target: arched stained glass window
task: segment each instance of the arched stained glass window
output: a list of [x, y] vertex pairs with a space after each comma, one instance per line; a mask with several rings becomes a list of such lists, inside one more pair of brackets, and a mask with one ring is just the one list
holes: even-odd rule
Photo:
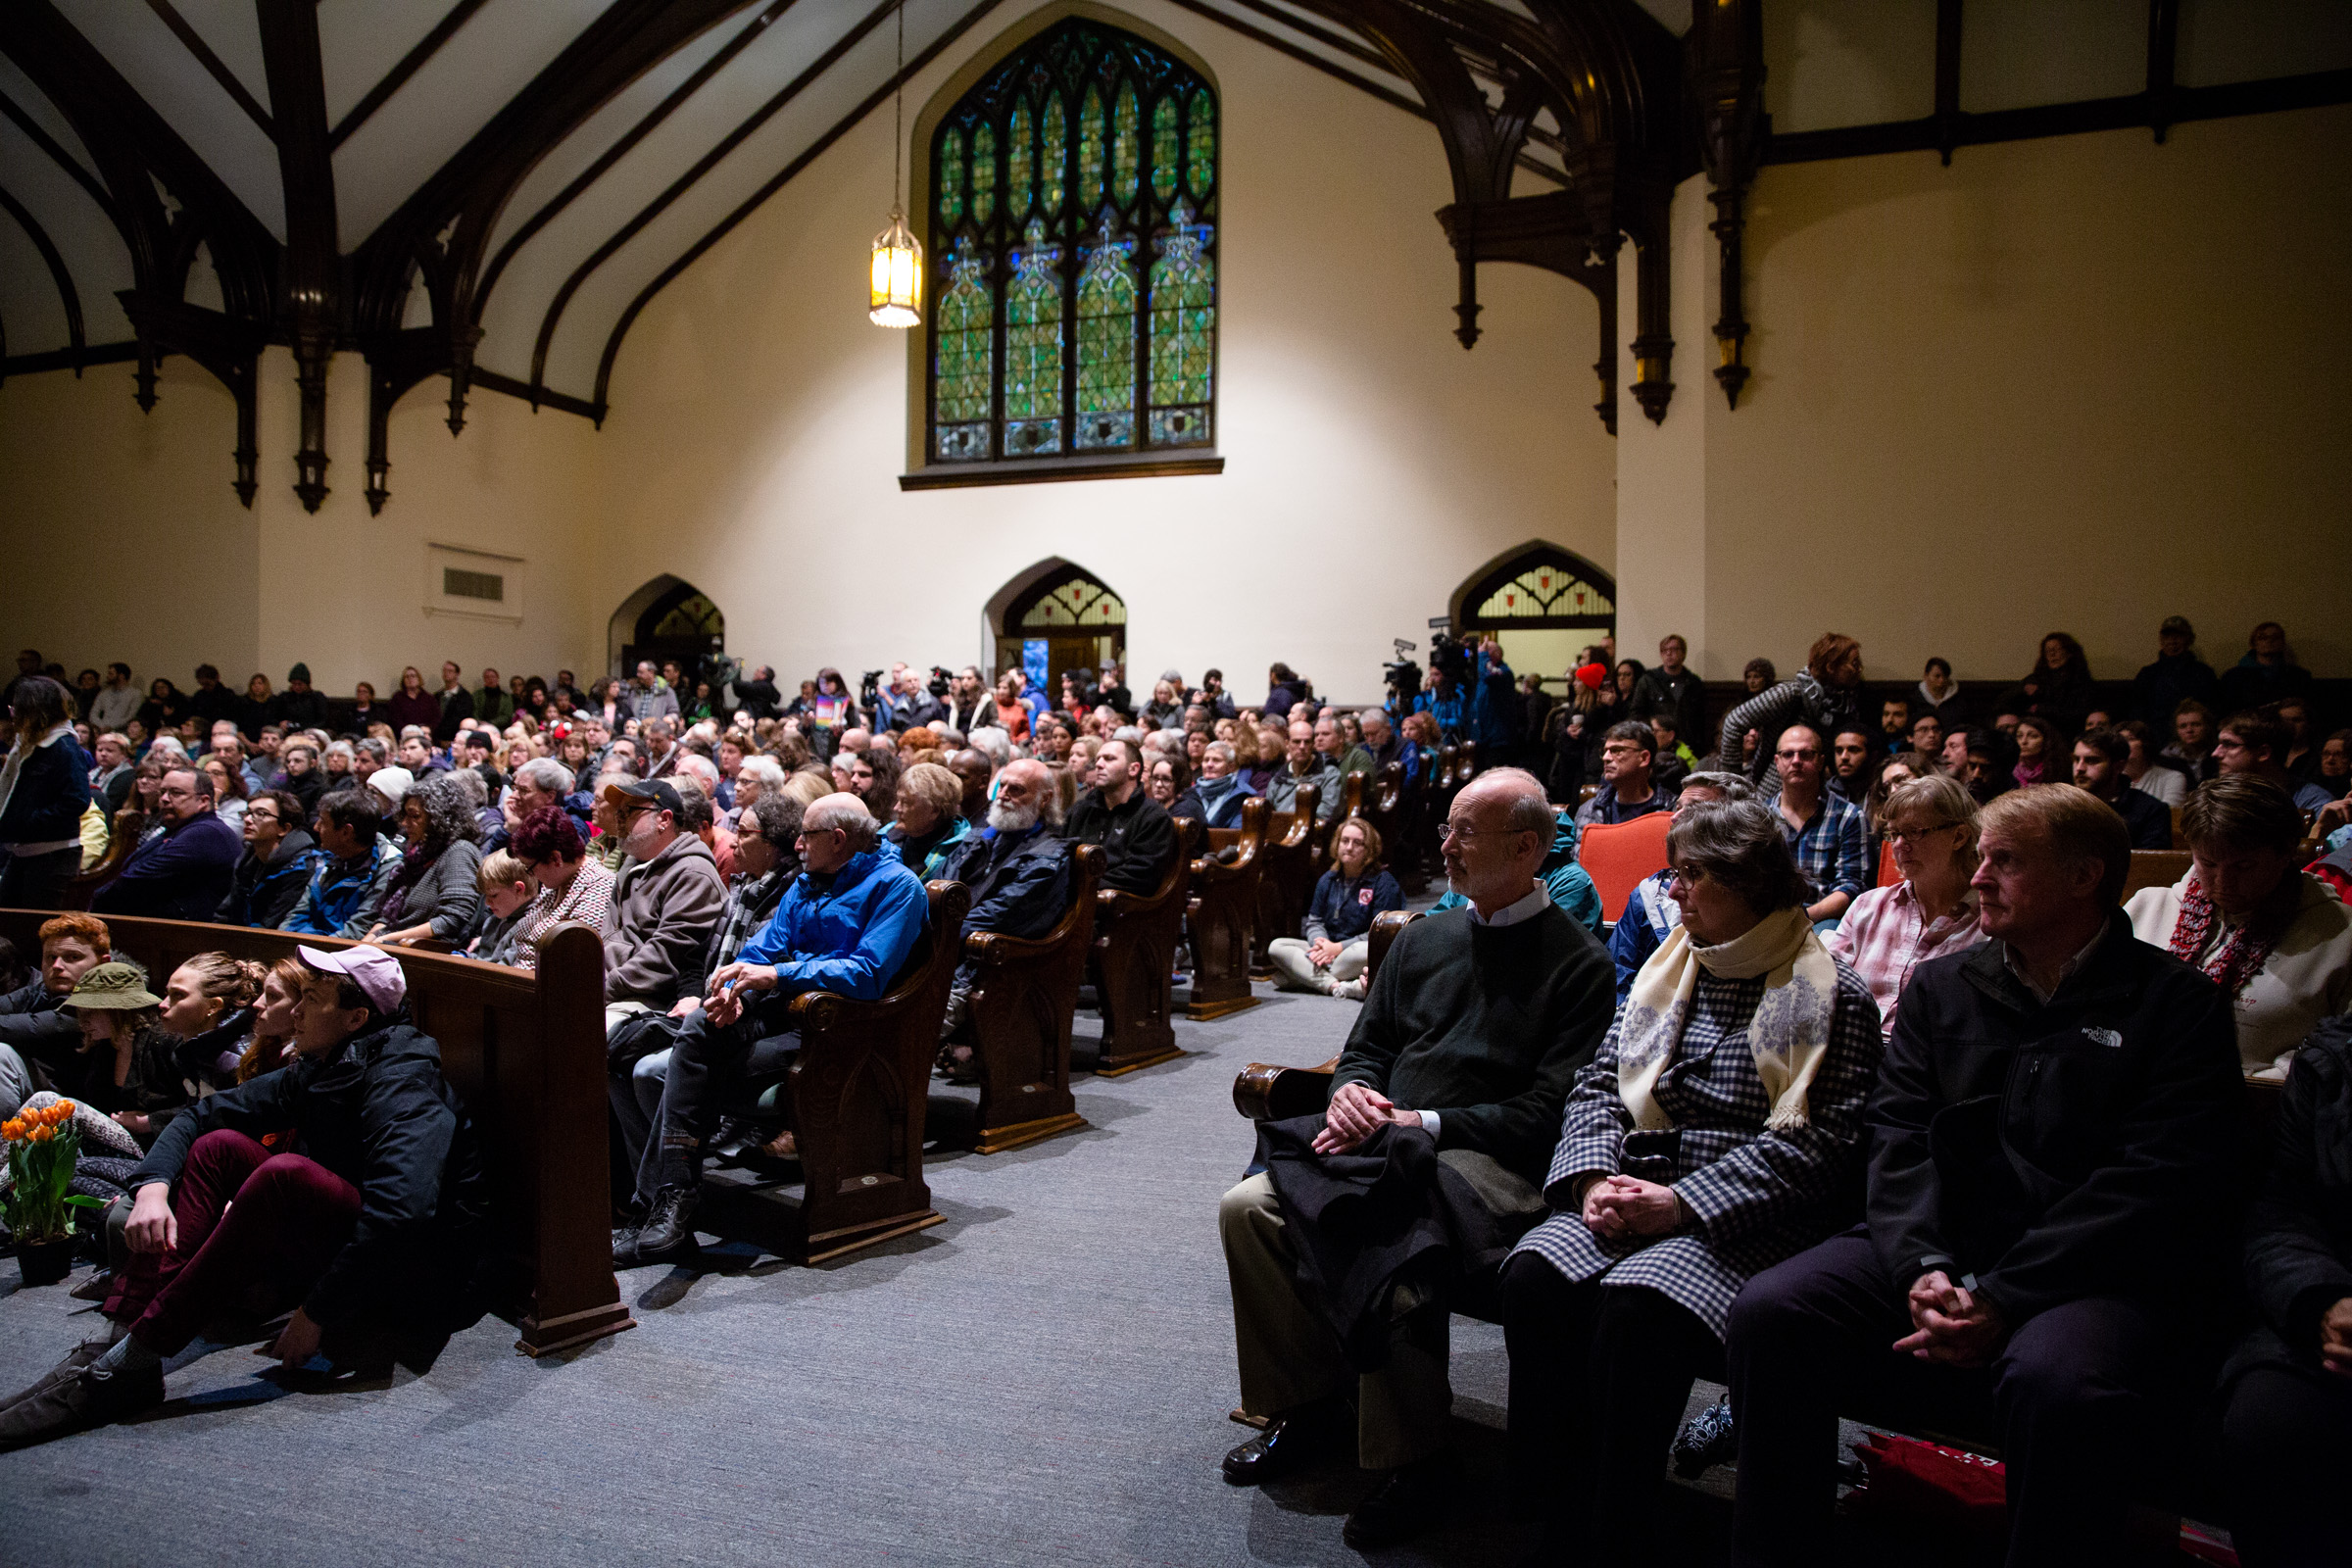
[[1212, 89], [1189, 67], [1144, 40], [1087, 18], [1070, 18], [1047, 29], [996, 65], [942, 120], [930, 146], [929, 258], [935, 273], [930, 364], [928, 460], [936, 463], [1002, 462], [1205, 447], [1212, 444], [1216, 341], [1217, 105]]

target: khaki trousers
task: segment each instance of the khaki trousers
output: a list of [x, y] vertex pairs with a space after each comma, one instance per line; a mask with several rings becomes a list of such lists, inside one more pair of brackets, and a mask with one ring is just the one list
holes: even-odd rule
[[1271, 1417], [1335, 1394], [1353, 1392], [1358, 1405], [1358, 1463], [1369, 1469], [1389, 1469], [1427, 1457], [1446, 1446], [1452, 1396], [1447, 1370], [1446, 1319], [1436, 1315], [1434, 1346], [1428, 1334], [1394, 1334], [1387, 1365], [1378, 1372], [1358, 1375], [1350, 1368], [1331, 1328], [1301, 1299], [1296, 1287], [1296, 1266], [1285, 1233], [1286, 1223], [1269, 1178], [1259, 1173], [1225, 1193], [1219, 1216], [1234, 1303], [1243, 1409], [1253, 1416]]
[[1278, 983], [1281, 988], [1314, 992], [1327, 992], [1332, 983], [1352, 981], [1363, 973], [1368, 954], [1368, 942], [1360, 938], [1344, 944], [1341, 952], [1327, 968], [1317, 968], [1307, 957], [1308, 944], [1303, 938], [1275, 938], [1269, 945], [1269, 957], [1279, 976]]

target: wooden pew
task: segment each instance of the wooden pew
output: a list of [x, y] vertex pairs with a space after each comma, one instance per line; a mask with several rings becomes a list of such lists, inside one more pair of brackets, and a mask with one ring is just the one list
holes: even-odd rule
[[1077, 996], [1092, 952], [1105, 855], [1098, 845], [1080, 845], [1073, 851], [1072, 901], [1060, 921], [1044, 937], [1029, 941], [988, 932], [971, 932], [964, 937], [964, 954], [979, 966], [969, 1003], [980, 1093], [976, 1152], [987, 1154], [1029, 1144], [1086, 1124], [1075, 1108], [1070, 1084], [1071, 1038]]
[[[536, 972], [396, 949], [415, 1024], [439, 1042], [445, 1074], [468, 1107], [490, 1184], [503, 1287], [492, 1306], [517, 1323], [518, 1348], [536, 1356], [633, 1327], [612, 1268], [602, 945], [593, 929], [567, 924], [545, 943]], [[108, 916], [113, 950], [145, 965], [158, 988], [187, 956], [212, 950], [268, 964], [292, 955], [298, 943], [330, 950], [355, 945], [340, 939], [139, 917]], [[0, 932], [32, 954], [47, 911], [0, 909]]]
[[1367, 782], [1365, 814], [1382, 838], [1386, 866], [1409, 897], [1427, 890], [1428, 880], [1420, 846], [1418, 796], [1419, 789], [1406, 787], [1402, 762], [1387, 762]]
[[1192, 862], [1192, 895], [1187, 905], [1194, 970], [1186, 1015], [1199, 1021], [1215, 1018], [1258, 1004], [1250, 988], [1249, 966], [1256, 918], [1260, 868], [1257, 858], [1265, 836], [1266, 810], [1261, 797], [1245, 802], [1241, 828], [1207, 830], [1205, 854]]
[[97, 891], [119, 873], [136, 847], [146, 821], [145, 813], [127, 807], [116, 815], [107, 853], [98, 864], [67, 880], [60, 892], [58, 907], [62, 910], [87, 910], [90, 901]]
[[1365, 817], [1368, 821], [1367, 801], [1372, 781], [1369, 774], [1362, 772], [1344, 774], [1342, 782], [1342, 803], [1333, 825], [1349, 817]]
[[[1302, 1068], [1256, 1062], [1247, 1064], [1238, 1075], [1232, 1093], [1236, 1109], [1248, 1120], [1282, 1120], [1322, 1110], [1328, 1102], [1339, 1054], [1315, 1066]], [[1367, 961], [1363, 976], [1368, 992], [1379, 967], [1397, 935], [1420, 914], [1399, 910], [1377, 913], [1367, 937]]]
[[2186, 851], [2132, 851], [2123, 897], [2126, 901], [2138, 892], [2151, 887], [2171, 887], [2188, 872], [2191, 857]]
[[1096, 1071], [1100, 1076], [1118, 1076], [1182, 1054], [1173, 1041], [1171, 982], [1176, 950], [1185, 926], [1194, 854], [1202, 830], [1195, 818], [1176, 817], [1176, 852], [1158, 887], [1146, 896], [1106, 888], [1099, 891], [1091, 973], [1103, 1025]]
[[961, 883], [928, 883], [929, 920], [902, 975], [887, 994], [869, 1003], [819, 991], [793, 997], [786, 1015], [801, 1039], [787, 1075], [787, 1120], [796, 1132], [805, 1183], [797, 1200], [782, 1187], [760, 1188], [749, 1195], [764, 1208], [777, 1251], [792, 1261], [813, 1264], [940, 1223], [921, 1171], [930, 1077], [970, 903], [970, 890]]
[[1293, 811], [1270, 815], [1257, 858], [1261, 868], [1250, 969], [1254, 977], [1271, 978], [1270, 943], [1277, 937], [1298, 936], [1320, 870], [1321, 836], [1314, 815], [1320, 804], [1320, 785], [1309, 784], [1299, 787]]

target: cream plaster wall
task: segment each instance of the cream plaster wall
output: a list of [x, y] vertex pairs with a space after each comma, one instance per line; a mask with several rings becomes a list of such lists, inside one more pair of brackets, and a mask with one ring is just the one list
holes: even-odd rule
[[[36, 648], [73, 668], [123, 659], [144, 682], [161, 673], [188, 688], [196, 662], [212, 661], [236, 687], [258, 668], [279, 686], [293, 662], [307, 661], [320, 689], [346, 694], [363, 678], [388, 693], [404, 663], [417, 662], [435, 686], [439, 660], [458, 658], [471, 682], [483, 665], [551, 674], [562, 664], [593, 672], [603, 661], [603, 617], [588, 605], [584, 566], [603, 453], [588, 422], [484, 393], [469, 401], [466, 432], [454, 443], [444, 423], [447, 381], [435, 378], [409, 393], [391, 417], [391, 502], [373, 518], [365, 504], [366, 372], [356, 354], [335, 357], [328, 387], [328, 499], [315, 515], [292, 493], [300, 416], [290, 353], [270, 348], [263, 357], [258, 408], [259, 490], [250, 512], [233, 495], [234, 404], [216, 380], [180, 357], [164, 361], [158, 408], [141, 415], [126, 366], [18, 377], [0, 387], [0, 509], [12, 570], [0, 575], [0, 642]], [[520, 556], [521, 624], [425, 612], [427, 541]]]
[[1874, 671], [1902, 674], [1940, 652], [1968, 678], [2015, 678], [2047, 629], [2072, 629], [2100, 676], [2126, 677], [2153, 654], [2154, 624], [2169, 612], [2191, 615], [2215, 663], [2235, 661], [2255, 620], [2280, 618], [2306, 663], [2325, 675], [2352, 673], [2352, 630], [2344, 621], [2352, 522], [2352, 319], [2338, 305], [2352, 287], [2341, 219], [2352, 109], [2336, 108], [2180, 125], [2160, 147], [2142, 130], [1962, 149], [1947, 170], [1930, 153], [1765, 169], [1756, 186], [1748, 241], [1749, 388], [1732, 413], [1710, 379], [1712, 300], [1687, 262], [1705, 221], [1702, 180], [1678, 194], [1677, 395], [1664, 428], [1621, 443], [1620, 570], [1627, 650], [1642, 651], [1694, 594], [1690, 630], [1709, 677], [1729, 678], [1757, 652], [1790, 669], [1827, 625], [1860, 637]]
[[[830, 662], [852, 672], [896, 659], [959, 663], [982, 654], [981, 607], [1004, 582], [1047, 556], [1082, 563], [1127, 600], [1134, 673], [1221, 664], [1244, 692], [1283, 659], [1343, 700], [1375, 699], [1392, 636], [1422, 637], [1460, 580], [1501, 550], [1538, 535], [1611, 564], [1614, 451], [1591, 407], [1597, 310], [1566, 279], [1515, 268], [1483, 270], [1486, 337], [1467, 355], [1451, 335], [1454, 264], [1433, 213], [1451, 198], [1443, 152], [1431, 126], [1171, 5], [1141, 0], [1132, 11], [1207, 62], [1223, 94], [1220, 475], [902, 492], [909, 359], [905, 339], [864, 319], [866, 250], [886, 212], [891, 163], [887, 115], [862, 124], [661, 295], [634, 328], [615, 368], [608, 425], [611, 542], [595, 563], [593, 602], [608, 612], [650, 576], [670, 571], [709, 591], [727, 615], [729, 649], [793, 673]], [[909, 91], [921, 103], [988, 42], [976, 38], [939, 62]], [[1004, 7], [1006, 24], [1035, 7]]]

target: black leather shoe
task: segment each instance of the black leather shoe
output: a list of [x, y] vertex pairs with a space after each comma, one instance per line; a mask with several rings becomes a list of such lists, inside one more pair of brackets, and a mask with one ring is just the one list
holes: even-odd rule
[[1221, 1463], [1225, 1481], [1236, 1486], [1258, 1486], [1288, 1477], [1320, 1459], [1345, 1450], [1354, 1431], [1353, 1413], [1344, 1397], [1333, 1397], [1300, 1407], [1274, 1418], [1262, 1433], [1229, 1451]]
[[637, 1245], [641, 1230], [639, 1226], [631, 1225], [614, 1229], [612, 1234], [612, 1266], [617, 1271], [637, 1267], [640, 1262], [637, 1252]]
[[1342, 1538], [1348, 1546], [1360, 1550], [1373, 1550], [1396, 1544], [1420, 1535], [1439, 1523], [1459, 1492], [1459, 1467], [1449, 1453], [1398, 1468], [1346, 1520]]
[[637, 1264], [674, 1261], [697, 1254], [700, 1249], [691, 1222], [699, 1203], [699, 1191], [684, 1187], [663, 1187], [658, 1192], [645, 1225], [637, 1232], [634, 1249]]

